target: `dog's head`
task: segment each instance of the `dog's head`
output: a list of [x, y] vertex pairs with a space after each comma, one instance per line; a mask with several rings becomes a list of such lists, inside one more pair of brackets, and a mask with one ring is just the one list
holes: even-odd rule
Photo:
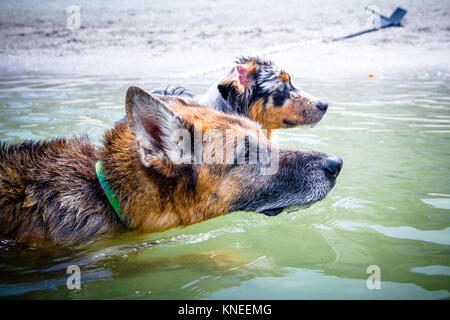
[[247, 115], [251, 119], [260, 123], [266, 129], [275, 129], [295, 127], [301, 125], [314, 124], [320, 121], [327, 110], [328, 104], [308, 94], [304, 91], [294, 87], [291, 77], [287, 72], [278, 69], [271, 61], [265, 60], [255, 57], [241, 58], [236, 61], [236, 64], [228, 74], [220, 81], [217, 87], [223, 100], [227, 102], [227, 108], [241, 114]]
[[[244, 117], [225, 114], [208, 108], [179, 106], [169, 109], [161, 100], [136, 87], [130, 87], [127, 92], [126, 107], [128, 122], [136, 144], [136, 150], [145, 174], [156, 171], [161, 179], [158, 189], [164, 189], [164, 193], [177, 192], [169, 197], [172, 201], [168, 207], [175, 208], [179, 205], [184, 212], [196, 212], [188, 216], [193, 217], [190, 223], [233, 211], [254, 211], [272, 215], [280, 213], [284, 208], [294, 206], [307, 206], [323, 199], [334, 186], [343, 162], [337, 157], [309, 150], [290, 149], [272, 144], [266, 137], [258, 124]], [[150, 178], [141, 180], [151, 184]], [[163, 185], [170, 182], [170, 187]]]

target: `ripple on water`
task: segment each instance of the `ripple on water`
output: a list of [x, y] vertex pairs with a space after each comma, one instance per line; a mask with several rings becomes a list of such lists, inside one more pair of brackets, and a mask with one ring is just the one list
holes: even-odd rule
[[410, 272], [421, 273], [428, 275], [439, 275], [450, 276], [450, 267], [448, 266], [434, 265], [430, 265], [432, 266], [418, 267], [413, 267]]
[[364, 207], [368, 204], [375, 204], [374, 202], [360, 199], [354, 196], [350, 196], [339, 200], [331, 205], [334, 207], [338, 207], [355, 209]]
[[429, 205], [439, 209], [445, 209], [450, 210], [450, 198], [424, 198], [426, 199], [421, 199], [422, 202]]
[[440, 230], [421, 230], [408, 226], [391, 227], [387, 227], [379, 225], [361, 224], [357, 223], [352, 225], [363, 227], [367, 227], [379, 232], [388, 237], [401, 239], [416, 240], [435, 243], [445, 245], [450, 245], [450, 227]]

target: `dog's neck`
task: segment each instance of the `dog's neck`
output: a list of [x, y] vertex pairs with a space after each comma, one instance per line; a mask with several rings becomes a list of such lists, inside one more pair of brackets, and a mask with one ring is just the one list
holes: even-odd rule
[[184, 175], [183, 179], [167, 177], [154, 168], [144, 167], [139, 158], [137, 151], [137, 146], [133, 135], [125, 122], [118, 122], [114, 128], [106, 133], [104, 139], [104, 145], [101, 151], [101, 158], [105, 175], [111, 189], [119, 200], [122, 214], [131, 228], [137, 228], [147, 231], [158, 231], [178, 225], [189, 224], [196, 221], [191, 221], [196, 215], [191, 212], [195, 208], [182, 201], [190, 201], [189, 196], [183, 198], [175, 197], [182, 187], [184, 193], [194, 192], [194, 186], [189, 190], [189, 172]]

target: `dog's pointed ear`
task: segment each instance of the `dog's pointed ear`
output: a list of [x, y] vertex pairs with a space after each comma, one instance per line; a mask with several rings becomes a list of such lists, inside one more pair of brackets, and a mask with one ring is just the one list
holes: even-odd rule
[[246, 86], [250, 76], [251, 76], [250, 68], [247, 65], [243, 64], [239, 64], [235, 66], [235, 71], [238, 77], [239, 81], [239, 82], [242, 86]]
[[164, 103], [154, 96], [137, 87], [132, 86], [128, 88], [126, 95], [126, 110], [129, 126], [135, 137], [137, 143], [139, 156], [143, 164], [148, 167], [155, 163], [155, 159], [164, 161], [163, 163], [180, 161], [180, 156], [183, 156], [184, 144], [189, 143], [188, 147], [190, 152], [190, 141], [182, 141], [183, 133], [180, 135], [183, 131], [188, 133], [191, 126], [189, 122], [176, 116]]

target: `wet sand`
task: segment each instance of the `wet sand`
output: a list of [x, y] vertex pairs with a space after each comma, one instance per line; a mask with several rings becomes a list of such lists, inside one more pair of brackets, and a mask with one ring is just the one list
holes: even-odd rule
[[[105, 2], [77, 1], [64, 1], [40, 2], [19, 0], [0, 2], [0, 72], [4, 74], [49, 73], [79, 75], [170, 78], [209, 76], [208, 72], [219, 66], [229, 64], [237, 55], [272, 53], [264, 55], [289, 69], [297, 70], [295, 76], [305, 78], [331, 78], [366, 77], [369, 73], [379, 77], [450, 77], [450, 1], [377, 1], [373, 3], [356, 0], [342, 2], [329, 0], [287, 1], [169, 1], [109, 1]], [[403, 19], [404, 28], [389, 28], [339, 42], [328, 43], [323, 41], [365, 29], [368, 16], [364, 8], [366, 4], [377, 5], [385, 16], [389, 16], [398, 5], [409, 11]], [[66, 7], [75, 3], [81, 7], [81, 24], [78, 30], [68, 30]], [[294, 48], [283, 49], [284, 45], [298, 43]]]

